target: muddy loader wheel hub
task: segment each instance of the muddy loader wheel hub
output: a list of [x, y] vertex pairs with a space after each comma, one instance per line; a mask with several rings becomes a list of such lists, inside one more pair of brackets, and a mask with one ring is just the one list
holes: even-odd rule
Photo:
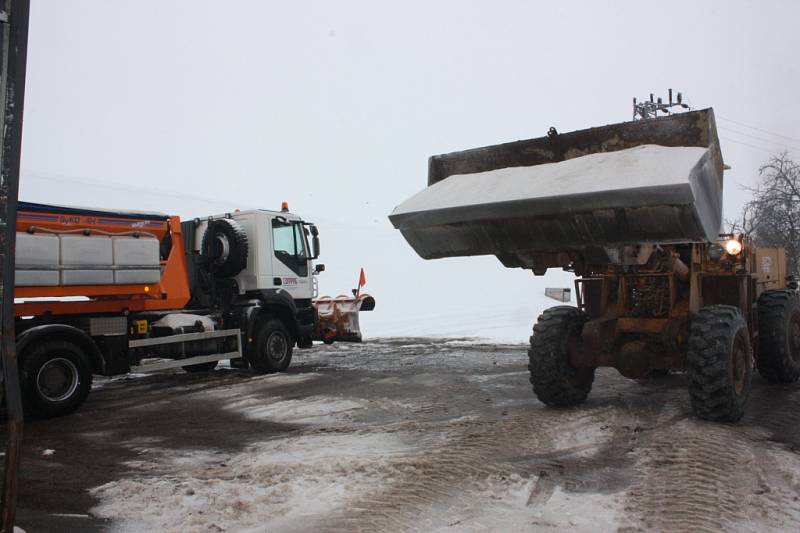
[[73, 362], [65, 358], [54, 358], [43, 365], [38, 372], [36, 382], [37, 388], [43, 397], [52, 402], [57, 402], [62, 401], [70, 397], [76, 390], [79, 384], [79, 373], [77, 368]]
[[743, 345], [741, 339], [737, 337], [733, 349], [731, 365], [732, 379], [735, 391], [737, 395], [740, 395], [744, 389], [745, 383], [745, 378], [748, 370], [747, 367], [747, 355]]

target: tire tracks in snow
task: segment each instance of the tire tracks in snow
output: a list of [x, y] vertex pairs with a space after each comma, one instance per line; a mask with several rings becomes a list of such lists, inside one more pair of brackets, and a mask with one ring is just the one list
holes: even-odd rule
[[[676, 388], [651, 426], [644, 430], [636, 456], [638, 474], [625, 499], [625, 522], [619, 531], [626, 532], [656, 530], [666, 532], [699, 531], [750, 531], [754, 532], [800, 530], [800, 506], [797, 490], [772, 455], [786, 453], [769, 444], [762, 430], [752, 424], [753, 414], [739, 425], [729, 425], [706, 422], [694, 418], [685, 408], [685, 400], [678, 395], [684, 391]], [[775, 404], [769, 401], [769, 388], [760, 393], [765, 404], [769, 403], [774, 413]], [[798, 415], [788, 414], [777, 417], [795, 419]], [[787, 413], [793, 410], [781, 405], [780, 412]], [[797, 462], [797, 457], [786, 456], [787, 460]], [[777, 415], [771, 414], [766, 420], [774, 420]], [[760, 411], [756, 404], [751, 411]]]
[[[617, 492], [629, 482], [630, 476], [626, 456], [636, 435], [636, 421], [607, 407], [556, 411], [540, 408], [522, 414], [495, 419], [470, 419], [451, 422], [443, 429], [439, 423], [426, 424], [414, 421], [404, 428], [421, 430], [418, 453], [395, 459], [386, 475], [396, 481], [367, 497], [351, 502], [337, 513], [313, 527], [319, 531], [427, 531], [454, 523], [476, 507], [477, 495], [485, 496], [488, 487], [507, 485], [512, 474], [526, 480], [537, 479], [528, 505], [532, 518], [538, 506], [545, 505], [557, 487], [568, 492]], [[600, 441], [565, 443], [559, 436], [566, 426], [579, 435], [592, 428], [591, 435], [601, 434]], [[444, 442], [437, 433], [443, 431], [449, 436]]]

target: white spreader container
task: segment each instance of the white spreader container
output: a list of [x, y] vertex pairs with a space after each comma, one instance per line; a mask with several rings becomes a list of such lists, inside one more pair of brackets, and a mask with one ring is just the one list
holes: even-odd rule
[[160, 280], [161, 271], [160, 266], [159, 243], [156, 238], [145, 236], [136, 238], [126, 237], [112, 237], [114, 266], [114, 283], [119, 284], [156, 283]]
[[109, 236], [87, 236], [78, 234], [72, 235], [59, 235], [60, 243], [61, 285], [87, 285], [112, 284], [114, 280], [112, 241]]
[[19, 232], [16, 236], [15, 263], [16, 263], [15, 282], [16, 286], [58, 286], [60, 282], [59, 255], [59, 240], [56, 235], [44, 234], [31, 234]]

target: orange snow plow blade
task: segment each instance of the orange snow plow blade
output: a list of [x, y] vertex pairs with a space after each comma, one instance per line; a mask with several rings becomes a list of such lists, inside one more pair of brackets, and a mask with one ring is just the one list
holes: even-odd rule
[[314, 340], [321, 340], [327, 344], [331, 344], [336, 341], [345, 342], [362, 342], [362, 337], [359, 322], [359, 311], [372, 311], [375, 306], [375, 299], [367, 294], [361, 294], [356, 297], [341, 295], [334, 298], [323, 296], [313, 302], [317, 315], [317, 323]]

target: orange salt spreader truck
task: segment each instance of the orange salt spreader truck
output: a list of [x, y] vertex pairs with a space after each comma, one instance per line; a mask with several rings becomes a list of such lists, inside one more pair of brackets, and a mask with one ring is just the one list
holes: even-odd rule
[[181, 367], [190, 372], [212, 370], [220, 360], [230, 359], [233, 367], [249, 367], [260, 374], [287, 370], [294, 347], [311, 348], [313, 340], [361, 342], [358, 312], [374, 310], [375, 300], [369, 295], [354, 291], [355, 297], [317, 298], [317, 275], [325, 269], [323, 264], [312, 265], [321, 250], [316, 226], [289, 212], [286, 202], [279, 211], [258, 210], [240, 211], [183, 222], [176, 216], [137, 212], [119, 212], [19, 202], [17, 222], [15, 293], [16, 335], [25, 410], [35, 416], [57, 416], [76, 410], [90, 393], [93, 374], [113, 375]]

